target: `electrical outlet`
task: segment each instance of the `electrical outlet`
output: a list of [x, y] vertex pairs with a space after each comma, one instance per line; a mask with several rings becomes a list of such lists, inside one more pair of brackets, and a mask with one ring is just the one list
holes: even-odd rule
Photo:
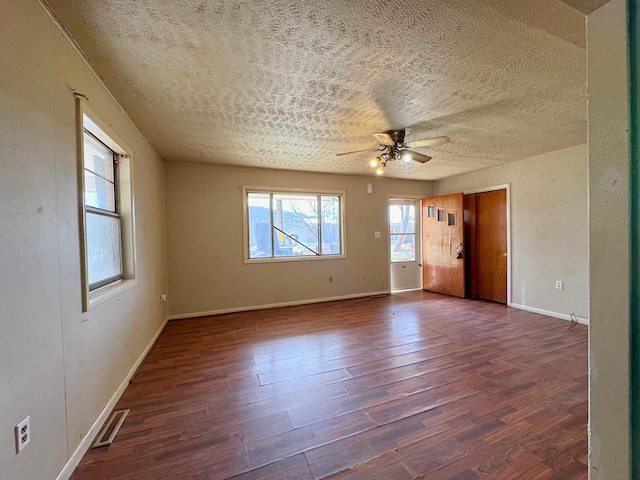
[[381, 232], [379, 231], [375, 231], [374, 234], [374, 238], [381, 238]]
[[15, 428], [16, 453], [20, 453], [25, 446], [29, 443], [31, 439], [30, 424], [30, 416], [28, 416], [18, 424]]
[[159, 303], [165, 303], [166, 301], [166, 294], [161, 294], [159, 297]]
[[555, 283], [555, 288], [559, 290], [562, 290], [563, 288], [563, 282], [559, 280], [556, 280]]

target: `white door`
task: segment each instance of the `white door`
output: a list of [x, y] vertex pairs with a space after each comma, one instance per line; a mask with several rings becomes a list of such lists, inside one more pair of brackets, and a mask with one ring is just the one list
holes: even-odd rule
[[413, 290], [422, 288], [421, 233], [421, 199], [389, 199], [390, 270], [390, 284], [391, 291]]

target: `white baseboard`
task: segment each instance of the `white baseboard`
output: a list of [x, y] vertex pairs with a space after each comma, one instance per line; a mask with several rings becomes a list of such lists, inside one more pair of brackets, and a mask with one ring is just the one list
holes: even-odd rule
[[131, 378], [135, 374], [166, 325], [168, 320], [167, 316], [153, 337], [132, 367], [120, 385], [74, 452], [70, 457], [65, 466], [55, 480], [68, 480], [97, 435], [128, 385]]
[[340, 300], [360, 298], [381, 295], [385, 295], [389, 294], [389, 291], [381, 291], [377, 292], [373, 292], [353, 294], [333, 297], [326, 297], [322, 298], [301, 300], [269, 304], [230, 308], [226, 309], [215, 310], [172, 315], [167, 318], [170, 320], [175, 320], [223, 314], [265, 309], [280, 307], [302, 305], [334, 301]]
[[[571, 315], [563, 314], [542, 309], [527, 306], [514, 303], [511, 303], [510, 306], [514, 308], [527, 311], [565, 320], [571, 321]], [[589, 325], [589, 320], [581, 317], [576, 317], [579, 324]]]

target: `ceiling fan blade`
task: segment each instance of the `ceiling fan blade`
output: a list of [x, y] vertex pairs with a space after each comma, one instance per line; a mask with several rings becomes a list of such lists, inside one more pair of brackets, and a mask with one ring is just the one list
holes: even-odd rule
[[408, 158], [409, 159], [423, 164], [427, 162], [432, 159], [432, 157], [427, 155], [422, 154], [411, 150], [407, 150], [406, 149], [402, 150], [402, 158], [404, 159]]
[[402, 144], [404, 140], [405, 130], [404, 129], [400, 130], [389, 130], [381, 133], [377, 133], [373, 134], [373, 135], [381, 145], [393, 145], [397, 142]]
[[441, 137], [436, 137], [419, 140], [407, 142], [403, 145], [411, 148], [424, 147], [437, 145], [443, 143], [449, 142], [450, 138], [446, 136], [439, 136]]
[[379, 152], [382, 150], [380, 149], [366, 149], [368, 150], [363, 150], [347, 152], [339, 153], [338, 152], [337, 156], [342, 156], [355, 154], [368, 153], [375, 152]]

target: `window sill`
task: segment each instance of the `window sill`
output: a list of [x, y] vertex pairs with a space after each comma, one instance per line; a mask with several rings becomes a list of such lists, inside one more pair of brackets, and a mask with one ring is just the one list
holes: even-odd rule
[[88, 311], [123, 293], [138, 284], [136, 279], [123, 279], [100, 288], [88, 294], [88, 300], [85, 311]]
[[346, 253], [342, 255], [329, 255], [307, 256], [285, 257], [280, 257], [272, 258], [274, 257], [260, 258], [245, 258], [243, 263], [248, 264], [275, 263], [287, 262], [310, 261], [347, 259]]

